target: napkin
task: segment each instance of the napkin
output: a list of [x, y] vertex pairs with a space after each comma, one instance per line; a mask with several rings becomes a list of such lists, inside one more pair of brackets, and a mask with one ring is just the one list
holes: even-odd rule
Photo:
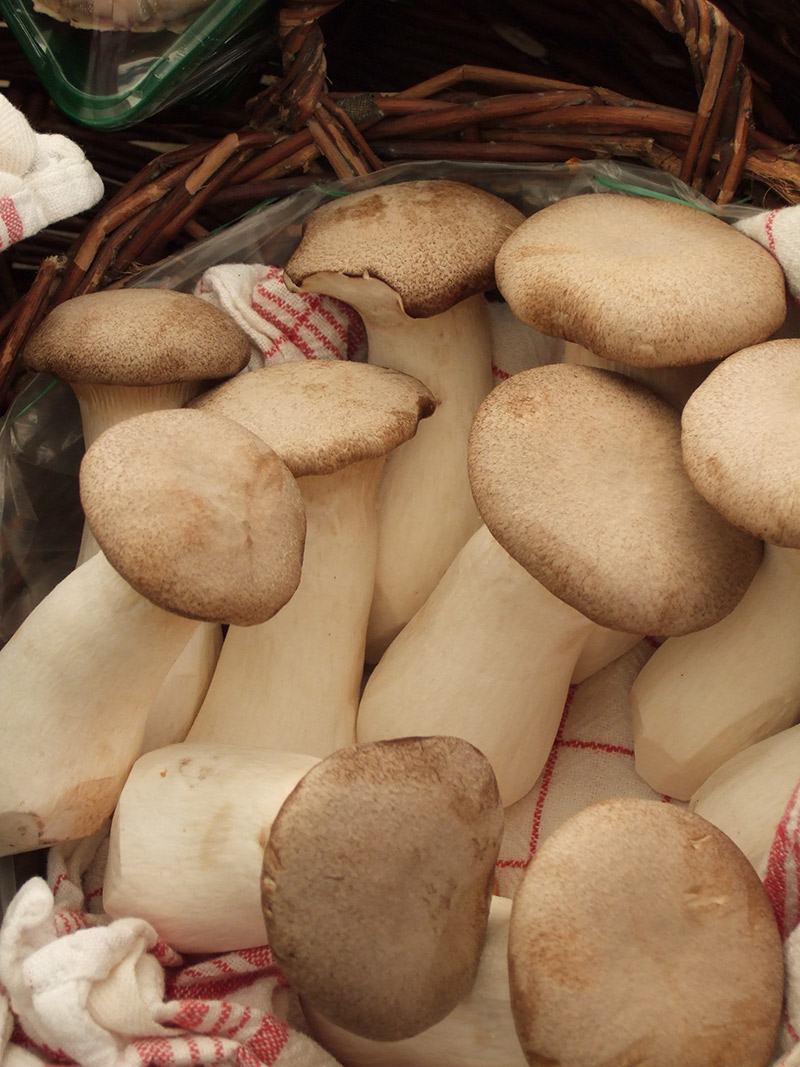
[[52, 223], [86, 211], [100, 200], [104, 191], [103, 182], [79, 146], [63, 135], [35, 133], [25, 117], [5, 96], [0, 95], [0, 251], [34, 234]]

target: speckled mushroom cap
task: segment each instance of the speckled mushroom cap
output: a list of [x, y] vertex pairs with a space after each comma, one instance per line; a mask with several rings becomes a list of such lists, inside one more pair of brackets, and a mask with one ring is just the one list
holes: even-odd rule
[[47, 372], [66, 381], [129, 386], [161, 385], [173, 382], [215, 380], [236, 374], [246, 366], [251, 351], [248, 337], [229, 315], [198, 296], [164, 289], [134, 288], [88, 293], [56, 305], [31, 336], [24, 350], [24, 361], [30, 369]]
[[421, 180], [388, 185], [355, 193], [320, 206], [306, 218], [301, 242], [284, 269], [289, 280], [298, 287], [311, 275], [332, 272], [355, 277], [368, 276], [380, 279], [398, 293], [408, 316], [419, 318], [439, 314], [466, 298], [494, 287], [494, 259], [501, 245], [525, 216], [502, 198], [467, 184], [445, 180]]
[[767, 895], [753, 868], [731, 840], [709, 822], [680, 807], [650, 800], [616, 798], [590, 805], [566, 821], [545, 840], [532, 860], [514, 898], [509, 931], [509, 961], [512, 1011], [523, 1050], [530, 1064], [557, 1064], [561, 1067], [606, 1067], [611, 1064], [646, 1064], [650, 1067], [767, 1067], [780, 1020], [783, 991], [783, 961], [780, 935]]
[[731, 522], [775, 545], [800, 549], [800, 377], [800, 339], [781, 339], [746, 348], [721, 363], [690, 398], [682, 419], [682, 441], [684, 460], [688, 475], [700, 493]]
[[761, 245], [704, 211], [679, 203], [615, 194], [573, 196], [554, 203], [528, 218], [503, 245], [496, 262], [497, 285], [517, 318], [548, 335], [574, 341], [605, 359], [637, 366], [686, 365], [718, 360], [741, 348], [767, 339], [782, 323], [786, 314], [784, 273], [775, 258]]
[[494, 389], [477, 411], [469, 440], [469, 470], [476, 503], [489, 530], [502, 546], [551, 592], [599, 624], [623, 631], [674, 636], [707, 627], [730, 612], [744, 593], [762, 558], [763, 543], [729, 524], [693, 487], [682, 464], [679, 414], [642, 385], [614, 372], [567, 364], [553, 364], [518, 373]]
[[419, 420], [432, 414], [436, 405], [433, 395], [419, 380], [403, 373], [363, 363], [337, 360], [306, 360], [268, 366], [224, 382], [193, 400], [189, 406], [232, 418], [263, 438], [281, 457], [295, 476], [331, 473], [353, 463], [384, 456], [415, 434]]
[[491, 766], [477, 749], [459, 738], [440, 736], [379, 741], [338, 750], [307, 773], [285, 802], [273, 824], [265, 853], [262, 895], [269, 944], [291, 984], [320, 1014], [353, 1033], [379, 1040], [397, 1040], [414, 1035], [443, 1018], [470, 989], [476, 972], [488, 918], [492, 878], [503, 829], [503, 812]]
[[110, 563], [141, 594], [159, 606], [178, 615], [245, 626], [266, 621], [288, 601], [299, 583], [305, 534], [305, 511], [297, 484], [283, 462], [258, 437], [232, 421], [204, 412], [177, 409], [138, 415], [105, 430], [87, 450], [80, 469], [81, 499], [88, 523]]

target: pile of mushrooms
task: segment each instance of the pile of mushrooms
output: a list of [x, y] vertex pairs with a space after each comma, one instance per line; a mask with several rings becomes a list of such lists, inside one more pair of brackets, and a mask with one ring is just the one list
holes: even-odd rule
[[[777, 1035], [784, 978], [780, 935], [762, 882], [769, 842], [796, 785], [800, 682], [789, 625], [800, 593], [795, 554], [800, 546], [798, 468], [792, 405], [800, 390], [800, 341], [772, 339], [786, 315], [784, 274], [770, 253], [720, 220], [689, 206], [608, 193], [562, 200], [528, 217], [493, 194], [454, 181], [391, 184], [342, 197], [312, 213], [285, 271], [287, 287], [350, 301], [366, 321], [369, 362], [309, 361], [245, 371], [247, 340], [196, 297], [142, 291], [70, 300], [43, 322], [25, 354], [29, 364], [68, 378], [80, 396], [148, 397], [100, 422], [88, 412], [81, 490], [88, 528], [98, 544], [1, 650], [0, 732], [15, 757], [0, 780], [0, 855], [88, 835], [111, 819], [104, 905], [109, 915], [145, 917], [176, 950], [201, 954], [270, 943], [319, 1041], [349, 1067], [626, 1064], [766, 1067]], [[623, 654], [647, 635], [661, 640], [630, 694], [637, 771], [653, 788], [691, 805], [616, 799], [587, 807], [552, 833], [531, 862], [512, 903], [491, 893], [506, 808], [528, 792], [545, 764], [571, 687]], [[495, 287], [521, 322], [565, 343], [565, 360], [519, 372], [493, 388], [486, 293]], [[203, 619], [226, 632], [180, 726], [156, 695]], [[148, 335], [162, 304], [200, 327], [201, 342], [218, 361], [200, 364]], [[134, 352], [149, 357], [146, 377], [133, 375]], [[126, 343], [122, 382], [106, 385]], [[152, 302], [143, 324], [132, 304]]]

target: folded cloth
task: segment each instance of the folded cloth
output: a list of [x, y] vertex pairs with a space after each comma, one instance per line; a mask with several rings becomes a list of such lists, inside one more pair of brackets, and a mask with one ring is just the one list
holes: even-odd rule
[[55, 222], [87, 210], [99, 201], [104, 191], [102, 180], [77, 144], [61, 134], [39, 134], [34, 132], [24, 115], [0, 94], [0, 251]]
[[754, 214], [734, 223], [735, 228], [759, 243], [770, 251], [780, 263], [786, 277], [788, 288], [795, 300], [800, 299], [800, 205], [793, 205]]
[[300, 1017], [299, 1009], [267, 946], [188, 963], [168, 946], [146, 921], [129, 918], [111, 920], [103, 913], [96, 890], [102, 879], [107, 843], [107, 828], [90, 839], [50, 849], [47, 880], [32, 877], [15, 895], [0, 929], [0, 1064], [4, 1067], [40, 1067], [43, 1063], [78, 1064], [82, 1067], [144, 1067], [154, 1064], [248, 1067], [333, 1067], [336, 1061], [287, 1020]]
[[252, 346], [249, 370], [268, 364], [308, 359], [336, 359], [363, 360], [366, 355], [364, 326], [360, 317], [352, 307], [334, 297], [292, 292], [284, 284], [282, 268], [273, 265], [223, 264], [208, 269], [197, 283], [195, 293], [224, 310], [235, 320], [250, 338]]

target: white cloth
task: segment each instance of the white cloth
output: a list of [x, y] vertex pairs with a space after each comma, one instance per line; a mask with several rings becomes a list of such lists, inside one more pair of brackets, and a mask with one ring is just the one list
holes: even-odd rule
[[186, 962], [166, 944], [146, 921], [127, 918], [112, 921], [103, 913], [92, 887], [101, 881], [107, 840], [104, 832], [82, 842], [51, 849], [47, 881], [33, 877], [16, 893], [0, 929], [0, 1064], [4, 1067], [41, 1067], [45, 1063], [74, 1063], [86, 1067], [147, 1067], [154, 1063], [217, 1067], [334, 1067], [336, 1061], [286, 1020], [299, 1013], [267, 946], [195, 962]]
[[77, 144], [61, 134], [39, 134], [34, 132], [24, 115], [0, 94], [0, 251], [52, 224], [87, 210], [100, 200], [104, 191], [102, 180]]

